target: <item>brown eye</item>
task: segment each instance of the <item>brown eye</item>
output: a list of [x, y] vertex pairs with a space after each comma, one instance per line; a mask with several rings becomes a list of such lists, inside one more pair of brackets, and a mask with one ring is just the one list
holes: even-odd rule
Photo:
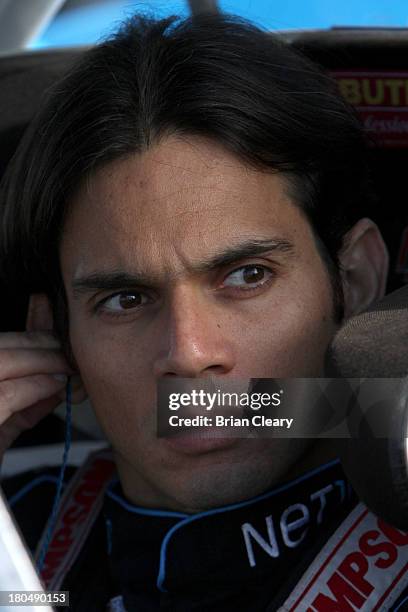
[[226, 278], [223, 284], [224, 287], [232, 287], [240, 289], [251, 288], [258, 286], [261, 286], [271, 278], [273, 274], [271, 270], [263, 266], [255, 265], [246, 265], [231, 272]]
[[141, 304], [142, 300], [140, 294], [120, 294], [118, 297], [118, 302], [121, 308], [126, 309], [132, 308]]
[[262, 281], [264, 277], [264, 269], [260, 267], [254, 266], [253, 267], [249, 267], [245, 268], [243, 274], [243, 278], [246, 283], [256, 283]]
[[147, 296], [140, 292], [132, 291], [134, 292], [122, 292], [111, 296], [107, 298], [102, 302], [101, 307], [104, 310], [110, 313], [119, 314], [139, 307], [145, 305], [148, 301]]

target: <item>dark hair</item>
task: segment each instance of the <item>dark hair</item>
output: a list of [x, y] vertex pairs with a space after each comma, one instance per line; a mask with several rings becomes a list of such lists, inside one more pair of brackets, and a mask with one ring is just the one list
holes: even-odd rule
[[175, 17], [159, 20], [137, 15], [127, 21], [115, 35], [84, 53], [77, 64], [56, 86], [27, 130], [3, 182], [1, 200], [1, 260], [3, 278], [11, 285], [15, 279], [30, 292], [45, 291], [56, 305], [64, 296], [59, 268], [58, 248], [67, 204], [82, 180], [98, 166], [133, 152], [142, 152], [163, 137], [172, 134], [202, 135], [213, 139], [246, 162], [261, 170], [287, 172], [295, 200], [309, 218], [331, 274], [337, 307], [337, 315], [341, 316], [341, 296], [337, 255], [346, 232], [364, 213], [368, 200], [365, 141], [361, 126], [354, 113], [338, 93], [334, 82], [317, 67], [274, 34], [266, 32], [239, 18], [227, 15], [210, 15], [181, 20]]

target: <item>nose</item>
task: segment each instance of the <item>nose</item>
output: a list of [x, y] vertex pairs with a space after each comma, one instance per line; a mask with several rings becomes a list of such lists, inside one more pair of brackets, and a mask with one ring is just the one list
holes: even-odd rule
[[197, 378], [209, 376], [225, 375], [233, 370], [235, 363], [231, 332], [223, 328], [222, 319], [222, 306], [214, 304], [210, 297], [203, 295], [197, 290], [186, 288], [177, 288], [169, 301], [166, 322], [166, 329], [162, 342], [163, 349], [158, 355], [154, 365], [154, 372], [157, 377], [168, 376], [177, 376], [185, 378]]

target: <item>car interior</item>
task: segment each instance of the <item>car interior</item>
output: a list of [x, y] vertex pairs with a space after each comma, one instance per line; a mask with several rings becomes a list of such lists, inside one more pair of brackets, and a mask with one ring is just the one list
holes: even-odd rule
[[[370, 127], [373, 140], [370, 152], [370, 161], [377, 200], [371, 215], [381, 229], [390, 253], [389, 293], [408, 283], [408, 207], [406, 201], [406, 166], [408, 162], [408, 28], [333, 28], [325, 30], [313, 30], [280, 32], [283, 39], [324, 67], [338, 82], [340, 89], [355, 106], [363, 121]], [[2, 176], [30, 120], [40, 105], [49, 88], [67, 71], [84, 50], [83, 45], [45, 50], [28, 50], [0, 54], [0, 176]], [[34, 428], [20, 436], [6, 454], [2, 469], [3, 477], [23, 471], [29, 467], [42, 464], [57, 465], [61, 462], [65, 432], [64, 404], [52, 415], [47, 417]], [[89, 450], [103, 446], [106, 442], [89, 405], [74, 407], [72, 443], [69, 459], [70, 463], [79, 465]], [[1, 304], [0, 331], [24, 331], [28, 296], [22, 292], [18, 295], [11, 294], [7, 287], [1, 285], [2, 299]]]

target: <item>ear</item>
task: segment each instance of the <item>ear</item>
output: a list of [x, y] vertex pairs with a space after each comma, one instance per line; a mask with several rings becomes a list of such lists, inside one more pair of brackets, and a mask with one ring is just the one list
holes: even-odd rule
[[53, 315], [51, 305], [46, 294], [30, 294], [27, 316], [26, 319], [26, 331], [53, 331]]
[[[53, 331], [54, 327], [53, 314], [52, 308], [49, 300], [46, 294], [30, 294], [27, 316], [26, 319], [26, 331]], [[71, 376], [72, 399], [73, 403], [82, 403], [87, 397], [87, 392], [78, 372]]]
[[388, 272], [389, 258], [387, 249], [378, 226], [371, 220], [366, 217], [357, 222], [345, 236], [344, 245], [339, 255], [343, 283], [345, 318], [360, 313], [384, 295], [385, 291]]

